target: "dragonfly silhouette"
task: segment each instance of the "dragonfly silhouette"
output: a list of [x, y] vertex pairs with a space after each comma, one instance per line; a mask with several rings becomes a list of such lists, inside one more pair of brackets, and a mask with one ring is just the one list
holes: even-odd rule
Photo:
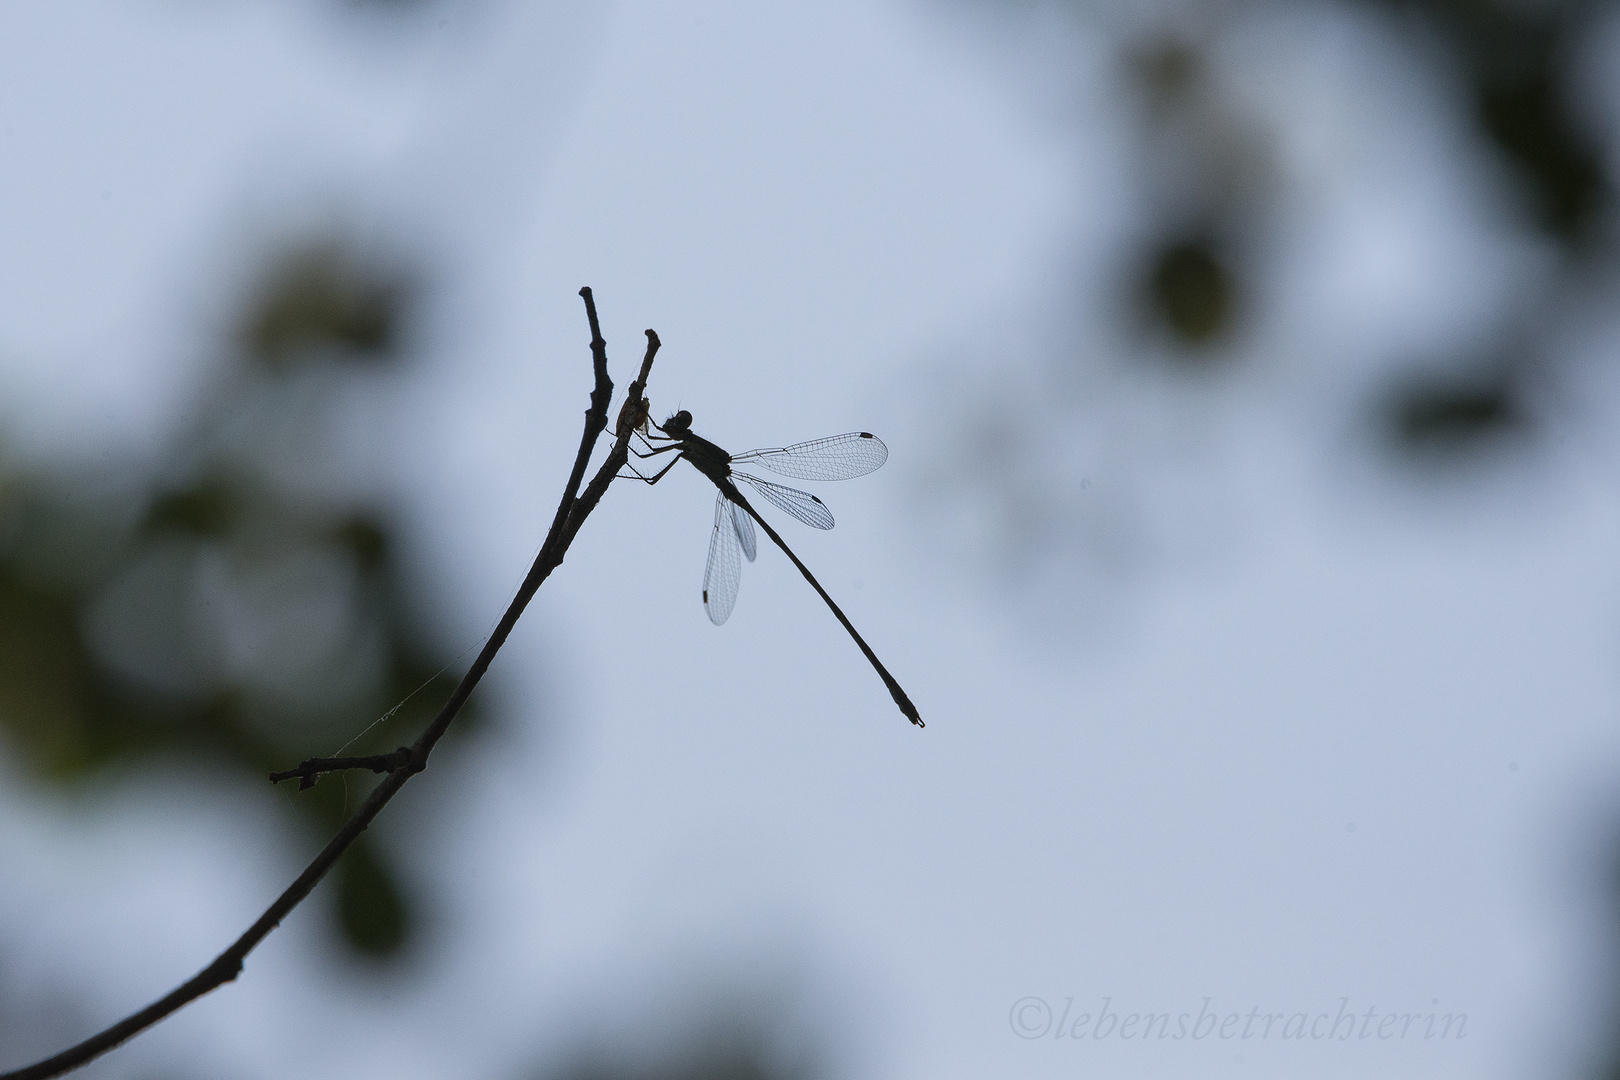
[[[683, 409], [655, 428], [662, 434], [645, 434], [650, 450], [636, 456], [646, 458], [673, 451], [677, 457], [650, 478], [635, 472], [635, 477], [654, 485], [684, 458], [719, 488], [704, 579], [703, 602], [713, 624], [722, 625], [732, 612], [740, 583], [742, 556], [753, 562], [757, 554], [754, 521], [787, 556], [830, 608], [882, 679], [902, 713], [919, 727], [925, 726], [915, 706], [828, 593], [770, 525], [753, 508], [733, 481], [741, 480], [766, 499], [807, 525], [823, 530], [832, 528], [835, 520], [820, 499], [814, 495], [733, 470], [733, 465], [756, 465], [795, 479], [842, 480], [864, 475], [878, 469], [888, 458], [887, 446], [869, 432], [853, 432], [779, 448], [764, 448], [733, 455], [691, 432], [691, 413]], [[651, 441], [666, 444], [652, 449]]]

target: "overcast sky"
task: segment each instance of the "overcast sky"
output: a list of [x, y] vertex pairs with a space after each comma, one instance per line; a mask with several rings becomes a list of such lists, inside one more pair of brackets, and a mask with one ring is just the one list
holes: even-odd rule
[[[1033, 5], [1000, 19], [954, 3], [524, 5], [491, 1], [386, 11], [316, 3], [66, 0], [0, 14], [0, 410], [9, 452], [43, 458], [146, 454], [183, 418], [252, 251], [335, 219], [434, 267], [406, 376], [342, 421], [331, 442], [408, 511], [413, 557], [457, 622], [438, 659], [462, 668], [521, 578], [556, 505], [591, 385], [580, 285], [593, 285], [619, 386], [631, 380], [647, 326], [664, 340], [649, 392], [657, 413], [691, 409], [696, 430], [733, 451], [867, 429], [889, 443], [889, 465], [861, 481], [820, 487], [837, 529], [781, 528], [909, 692], [929, 726], [913, 730], [832, 618], [779, 552], [747, 566], [735, 615], [716, 630], [698, 598], [714, 493], [684, 465], [658, 486], [615, 485], [497, 663], [495, 750], [428, 771], [384, 815], [421, 814], [417, 786], [445, 787], [408, 866], [438, 899], [432, 948], [404, 977], [370, 980], [324, 964], [317, 915], [301, 911], [251, 957], [244, 976], [107, 1060], [100, 1075], [506, 1077], [558, 1067], [590, 1043], [654, 1055], [715, 1011], [751, 1012], [838, 1077], [1573, 1077], [1601, 1050], [1620, 702], [1620, 478], [1598, 438], [1572, 437], [1438, 485], [1389, 472], [1357, 437], [1355, 405], [1393, 354], [1491, 330], [1496, 312], [1550, 269], [1534, 239], [1496, 231], [1447, 122], [1447, 93], [1413, 73], [1376, 20], [1325, 7], [1233, 15], [1213, 36], [1237, 111], [1266, 136], [1275, 212], [1267, 296], [1227, 376], [1196, 383], [1126, 367], [1101, 284], [1147, 213], [1115, 48], [1131, 20]], [[11, 1003], [47, 990], [96, 1028], [188, 978], [258, 915], [305, 853], [270, 799], [128, 781], [71, 802], [0, 774], [0, 986]], [[1102, 1012], [1279, 1016], [1267, 1038], [1062, 1038], [1057, 1024]], [[1466, 1038], [1379, 1037], [1382, 1015], [1466, 1013]], [[1286, 1016], [1372, 1015], [1367, 1039], [1282, 1038]]]

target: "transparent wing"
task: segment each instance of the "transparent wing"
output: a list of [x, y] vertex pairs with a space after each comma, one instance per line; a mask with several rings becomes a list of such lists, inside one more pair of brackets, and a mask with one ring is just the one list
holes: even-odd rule
[[726, 622], [734, 607], [740, 583], [741, 568], [740, 543], [737, 529], [729, 508], [730, 504], [722, 493], [717, 498], [714, 524], [703, 583], [703, 601], [711, 622], [718, 626]]
[[735, 473], [734, 478], [745, 482], [779, 508], [790, 514], [805, 524], [818, 529], [831, 529], [834, 524], [833, 516], [820, 499], [811, 494], [745, 474]]
[[872, 472], [884, 464], [888, 455], [886, 445], [869, 432], [852, 432], [796, 444], [788, 447], [755, 449], [732, 457], [732, 464], [758, 465], [782, 475], [799, 479], [827, 481], [855, 478]]
[[749, 562], [755, 561], [757, 552], [755, 531], [752, 519], [740, 505], [726, 500], [732, 522], [743, 552]]

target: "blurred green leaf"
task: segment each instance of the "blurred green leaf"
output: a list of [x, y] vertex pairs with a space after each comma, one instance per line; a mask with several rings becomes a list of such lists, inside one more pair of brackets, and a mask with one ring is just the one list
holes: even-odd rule
[[[223, 770], [258, 788], [272, 772], [321, 753], [382, 753], [414, 739], [450, 692], [455, 679], [434, 670], [417, 643], [424, 613], [405, 598], [427, 595], [393, 560], [395, 526], [356, 499], [306, 496], [276, 483], [273, 455], [297, 450], [300, 434], [324, 416], [320, 394], [337, 383], [304, 380], [296, 393], [284, 392], [311, 356], [384, 356], [394, 347], [409, 294], [400, 275], [363, 258], [350, 245], [329, 241], [301, 246], [272, 264], [241, 322], [250, 354], [262, 365], [256, 377], [221, 379], [164, 456], [115, 480], [69, 472], [0, 473], [0, 737], [35, 780], [77, 791], [97, 770], [116, 768], [130, 774], [157, 762]], [[366, 839], [338, 867], [335, 924], [358, 955], [380, 956], [404, 947], [415, 925], [410, 898], [375, 840]], [[370, 777], [330, 780], [281, 801], [323, 843], [352, 807], [350, 796], [376, 780]], [[477, 710], [468, 708], [442, 745], [449, 753], [477, 725]], [[229, 371], [231, 350], [220, 350], [219, 365]]]
[[1156, 252], [1151, 261], [1147, 292], [1150, 310], [1183, 342], [1190, 345], [1206, 345], [1225, 334], [1233, 321], [1234, 285], [1231, 272], [1218, 256], [1212, 244], [1203, 240], [1181, 240], [1166, 244]]
[[632, 1065], [603, 1059], [585, 1060], [556, 1075], [557, 1080], [805, 1080], [811, 1073], [809, 1069], [786, 1066], [778, 1062], [761, 1034], [743, 1027], [711, 1034], [690, 1045], [674, 1047], [657, 1059]]
[[331, 350], [359, 359], [378, 360], [391, 358], [399, 343], [401, 317], [411, 298], [405, 275], [362, 257], [343, 242], [328, 239], [282, 255], [265, 278], [243, 326], [243, 343], [248, 355], [271, 368], [283, 368]]
[[1612, 197], [1603, 168], [1603, 156], [1594, 133], [1581, 122], [1576, 102], [1573, 65], [1582, 36], [1592, 31], [1597, 13], [1610, 4], [1584, 0], [1378, 0], [1385, 5], [1416, 14], [1436, 32], [1435, 38], [1458, 58], [1469, 81], [1482, 128], [1517, 171], [1529, 192], [1537, 222], [1551, 234], [1570, 242], [1586, 240]]
[[183, 489], [160, 493], [153, 498], [144, 523], [146, 531], [178, 530], [212, 538], [225, 537], [236, 522], [240, 507], [223, 476], [212, 476]]
[[340, 925], [347, 940], [361, 953], [377, 958], [391, 956], [403, 948], [409, 939], [410, 917], [402, 891], [386, 863], [379, 857], [369, 836], [362, 835], [345, 853], [335, 867]]
[[1409, 381], [1393, 389], [1381, 407], [1383, 425], [1395, 448], [1409, 458], [1458, 458], [1499, 444], [1506, 438], [1524, 433], [1528, 427], [1528, 415], [1522, 403], [1517, 381], [1503, 372], [1490, 371], [1446, 378], [1432, 377]]

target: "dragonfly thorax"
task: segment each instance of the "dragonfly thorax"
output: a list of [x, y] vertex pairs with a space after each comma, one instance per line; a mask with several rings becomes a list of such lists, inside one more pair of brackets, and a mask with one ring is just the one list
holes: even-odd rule
[[715, 480], [731, 475], [732, 455], [716, 445], [693, 433], [690, 426], [692, 417], [689, 411], [681, 410], [666, 420], [660, 427], [664, 433], [678, 442], [681, 448], [681, 455], [706, 475]]

